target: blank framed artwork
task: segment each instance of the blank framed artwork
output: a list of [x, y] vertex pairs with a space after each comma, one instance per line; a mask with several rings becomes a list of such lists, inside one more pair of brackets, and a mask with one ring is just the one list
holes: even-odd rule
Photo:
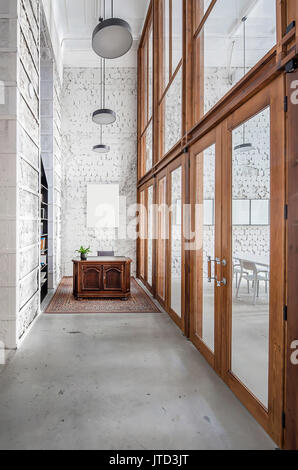
[[213, 226], [215, 222], [215, 201], [213, 200], [209, 200], [205, 199], [204, 202], [204, 225], [207, 226]]
[[250, 200], [233, 200], [233, 225], [236, 226], [250, 225]]
[[119, 209], [120, 205], [119, 184], [91, 184], [87, 186], [87, 228], [119, 228]]
[[270, 224], [270, 201], [268, 200], [252, 200], [251, 203], [251, 225], [262, 226], [266, 226]]

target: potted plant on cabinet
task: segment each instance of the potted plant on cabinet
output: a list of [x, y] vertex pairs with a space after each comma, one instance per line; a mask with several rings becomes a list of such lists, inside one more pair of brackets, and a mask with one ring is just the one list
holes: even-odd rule
[[81, 257], [82, 262], [83, 261], [86, 261], [88, 258], [88, 254], [91, 252], [90, 247], [86, 248], [85, 249], [82, 245], [79, 250], [76, 250], [77, 253], [80, 253]]

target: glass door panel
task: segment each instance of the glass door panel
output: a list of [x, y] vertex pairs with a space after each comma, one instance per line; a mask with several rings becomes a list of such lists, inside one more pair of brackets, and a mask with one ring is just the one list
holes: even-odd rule
[[182, 315], [181, 293], [182, 287], [182, 167], [179, 167], [171, 173], [171, 294], [170, 305], [172, 309], [181, 319]]
[[284, 387], [284, 346], [285, 324], [284, 320], [286, 223], [284, 218], [286, 186], [284, 150], [285, 146], [285, 115], [283, 107], [284, 87], [283, 77], [280, 77], [243, 104], [215, 129], [204, 136], [190, 148], [191, 241], [190, 286], [190, 339], [236, 395], [280, 447], [282, 443], [283, 431], [282, 423]]
[[270, 281], [270, 155], [270, 107], [268, 107], [232, 131], [232, 259], [233, 263], [232, 322], [232, 338], [231, 371], [251, 392], [264, 406], [268, 408], [269, 366], [269, 311]]
[[152, 272], [153, 250], [153, 186], [148, 187], [148, 259], [147, 276], [147, 280], [148, 284], [152, 287]]
[[139, 228], [140, 235], [139, 240], [139, 275], [142, 280], [146, 279], [145, 278], [145, 257], [146, 231], [147, 233], [146, 226], [146, 197], [145, 190], [143, 190], [140, 194], [140, 206], [139, 217], [140, 221]]
[[163, 178], [158, 181], [158, 232], [157, 255], [158, 260], [157, 265], [157, 294], [164, 303], [166, 299], [166, 252], [167, 246], [168, 220], [167, 197], [167, 190], [166, 177]]
[[282, 425], [284, 373], [284, 341], [285, 329], [284, 314], [285, 292], [285, 266], [286, 226], [284, 214], [286, 187], [284, 150], [285, 146], [285, 115], [283, 107], [284, 87], [283, 77], [279, 77], [233, 113], [222, 126], [224, 157], [222, 166], [223, 170], [222, 231], [222, 252], [226, 262], [223, 272], [227, 279], [227, 284], [223, 288], [224, 320], [222, 324], [222, 376], [232, 390], [271, 436], [277, 444], [281, 445], [283, 432]]
[[195, 223], [196, 245], [194, 264], [194, 314], [195, 318], [194, 327], [194, 333], [214, 354], [215, 336], [215, 284], [214, 280], [215, 276], [215, 160], [215, 143], [198, 154], [194, 156], [193, 166], [195, 182], [194, 184], [195, 204]]

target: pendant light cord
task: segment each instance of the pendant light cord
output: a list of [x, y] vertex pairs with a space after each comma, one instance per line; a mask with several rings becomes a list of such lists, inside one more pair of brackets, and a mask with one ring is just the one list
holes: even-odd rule
[[[101, 110], [103, 107], [103, 60], [101, 57]], [[102, 123], [100, 126], [100, 143], [102, 146], [103, 138], [103, 132]]]
[[243, 41], [244, 57], [243, 55], [244, 61], [243, 60], [244, 65], [244, 76], [246, 72], [246, 23], [247, 17], [243, 17], [242, 22], [243, 20]]
[[114, 15], [114, 2], [115, 1], [111, 0], [111, 16], [113, 19]]
[[106, 99], [105, 101], [106, 83], [105, 85], [106, 77], [106, 70], [105, 59], [103, 59], [103, 107], [105, 110], [105, 105]]
[[[243, 25], [243, 63], [244, 71], [243, 76], [245, 76], [246, 72], [246, 22], [247, 18], [245, 15], [242, 19]], [[245, 134], [246, 131], [245, 126], [245, 122], [243, 125], [243, 144], [245, 143], [245, 139], [246, 135]]]
[[[101, 109], [104, 109], [105, 107], [105, 61], [102, 57], [101, 59]], [[101, 123], [100, 128], [100, 143], [102, 146], [103, 142], [103, 126]], [[105, 21], [106, 17], [106, 0], [103, 0], [103, 18]]]
[[[102, 59], [103, 77], [103, 93], [102, 108], [105, 109], [105, 59]], [[106, 17], [106, 0], [104, 0], [104, 21]]]

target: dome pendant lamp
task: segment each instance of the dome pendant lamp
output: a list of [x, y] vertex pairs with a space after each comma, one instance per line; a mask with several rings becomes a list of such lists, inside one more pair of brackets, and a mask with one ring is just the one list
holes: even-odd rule
[[102, 143], [103, 139], [102, 137], [103, 137], [102, 127], [101, 125], [100, 142], [102, 142], [98, 145], [96, 145], [93, 147], [93, 151], [97, 153], [104, 154], [109, 153], [110, 150], [110, 146], [106, 145]]
[[106, 108], [105, 103], [105, 60], [101, 58], [101, 109], [97, 110], [93, 113], [92, 118], [93, 122], [100, 125], [108, 125], [113, 124], [116, 120], [116, 114], [115, 112], [111, 110]]
[[124, 55], [131, 49], [133, 43], [133, 39], [131, 27], [125, 20], [118, 18], [114, 18], [114, 2], [111, 0], [111, 18], [105, 19], [100, 18], [99, 23], [94, 30], [92, 38], [92, 47], [95, 53], [99, 56], [106, 59], [115, 59]]

